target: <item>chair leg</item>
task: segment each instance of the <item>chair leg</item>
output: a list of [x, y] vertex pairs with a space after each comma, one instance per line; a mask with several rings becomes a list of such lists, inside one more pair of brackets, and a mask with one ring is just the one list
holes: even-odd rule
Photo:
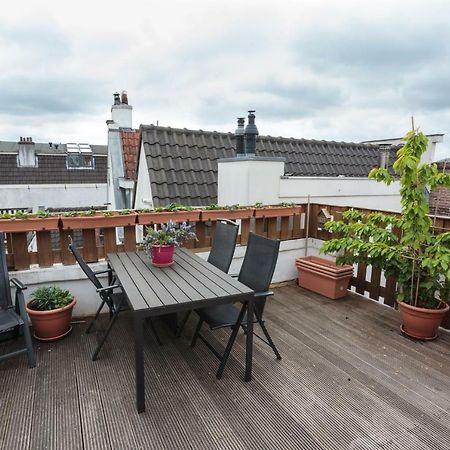
[[282, 358], [268, 332], [266, 328], [264, 323], [259, 315], [260, 314], [256, 314], [258, 321], [259, 324], [270, 346], [274, 352], [278, 360], [281, 360]]
[[194, 347], [196, 344], [200, 331], [201, 328], [203, 323], [203, 320], [200, 318], [198, 323], [194, 334], [191, 343], [191, 347]]
[[27, 349], [27, 355], [29, 367], [32, 368], [36, 366], [35, 354], [34, 353], [33, 347], [30, 330], [28, 325], [26, 322], [23, 329], [24, 331], [24, 336]]
[[[94, 317], [89, 324], [85, 332], [87, 334], [89, 334], [95, 322], [98, 318], [99, 315], [105, 304], [105, 300], [102, 300], [102, 301]], [[110, 317], [111, 319], [111, 315], [110, 313]]]
[[150, 318], [150, 326], [154, 335], [155, 338], [159, 346], [162, 346], [162, 341], [161, 341], [155, 326], [153, 319]]
[[216, 373], [216, 378], [221, 379], [224, 370], [228, 359], [235, 341], [239, 330], [241, 326], [247, 305], [245, 303], [241, 309], [236, 324], [233, 326], [231, 335], [228, 342], [225, 350], [222, 357], [219, 367]]
[[109, 323], [107, 328], [104, 333], [96, 349], [92, 358], [93, 362], [97, 359], [98, 355], [108, 336], [118, 316], [119, 312], [119, 307], [113, 314], [113, 316]]

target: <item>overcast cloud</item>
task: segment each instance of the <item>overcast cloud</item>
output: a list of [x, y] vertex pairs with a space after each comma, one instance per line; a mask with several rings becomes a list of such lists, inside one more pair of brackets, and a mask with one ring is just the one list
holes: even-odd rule
[[0, 140], [16, 140], [21, 136], [32, 136], [36, 141], [106, 143], [105, 120], [109, 118], [113, 92], [126, 89], [134, 109], [134, 126], [157, 122], [166, 126], [234, 131], [236, 117], [244, 115], [247, 109], [256, 109], [260, 134], [355, 141], [402, 136], [408, 129], [412, 113], [423, 132], [447, 134], [437, 157], [450, 156], [450, 2], [446, 0], [378, 0], [317, 0], [305, 1], [227, 0], [165, 1], [89, 1], [66, 2], [41, 0], [37, 2], [15, 1], [3, 6], [0, 18]]

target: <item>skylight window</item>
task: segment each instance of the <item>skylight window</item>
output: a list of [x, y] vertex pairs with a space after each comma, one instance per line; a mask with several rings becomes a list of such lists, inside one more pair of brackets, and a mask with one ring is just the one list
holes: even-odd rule
[[67, 147], [67, 169], [94, 169], [94, 164], [92, 150], [89, 144], [80, 144], [68, 143], [66, 147]]

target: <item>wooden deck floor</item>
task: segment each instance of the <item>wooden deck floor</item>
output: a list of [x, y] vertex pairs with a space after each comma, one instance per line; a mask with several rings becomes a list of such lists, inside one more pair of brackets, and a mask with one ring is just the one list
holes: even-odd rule
[[[164, 342], [162, 348], [156, 345], [149, 329], [146, 336], [146, 413], [137, 415], [134, 402], [133, 350], [130, 318], [123, 314], [98, 362], [90, 360], [96, 336], [83, 334], [84, 325], [77, 325], [70, 336], [58, 343], [37, 345], [38, 367], [27, 370], [25, 358], [16, 358], [0, 364], [0, 449], [70, 449], [301, 449], [450, 449], [450, 334], [441, 331], [440, 340], [423, 344], [400, 336], [398, 312], [352, 295], [341, 301], [330, 301], [291, 285], [277, 290], [266, 311], [269, 329], [283, 356], [283, 361], [277, 361], [267, 346], [255, 340], [254, 381], [243, 383], [244, 335], [240, 336], [232, 357], [221, 382], [213, 376], [218, 362], [200, 341], [193, 350], [188, 346], [194, 323], [191, 319], [182, 339], [173, 339], [162, 324], [157, 324]], [[225, 332], [215, 333], [217, 345], [225, 337]], [[1, 352], [16, 343], [0, 343]]]

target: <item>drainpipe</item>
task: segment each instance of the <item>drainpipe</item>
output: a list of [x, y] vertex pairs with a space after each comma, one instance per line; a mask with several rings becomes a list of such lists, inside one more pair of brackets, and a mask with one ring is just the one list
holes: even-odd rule
[[310, 195], [308, 195], [307, 206], [306, 225], [306, 231], [305, 250], [305, 256], [308, 256], [308, 249], [309, 233], [309, 229], [310, 211]]

